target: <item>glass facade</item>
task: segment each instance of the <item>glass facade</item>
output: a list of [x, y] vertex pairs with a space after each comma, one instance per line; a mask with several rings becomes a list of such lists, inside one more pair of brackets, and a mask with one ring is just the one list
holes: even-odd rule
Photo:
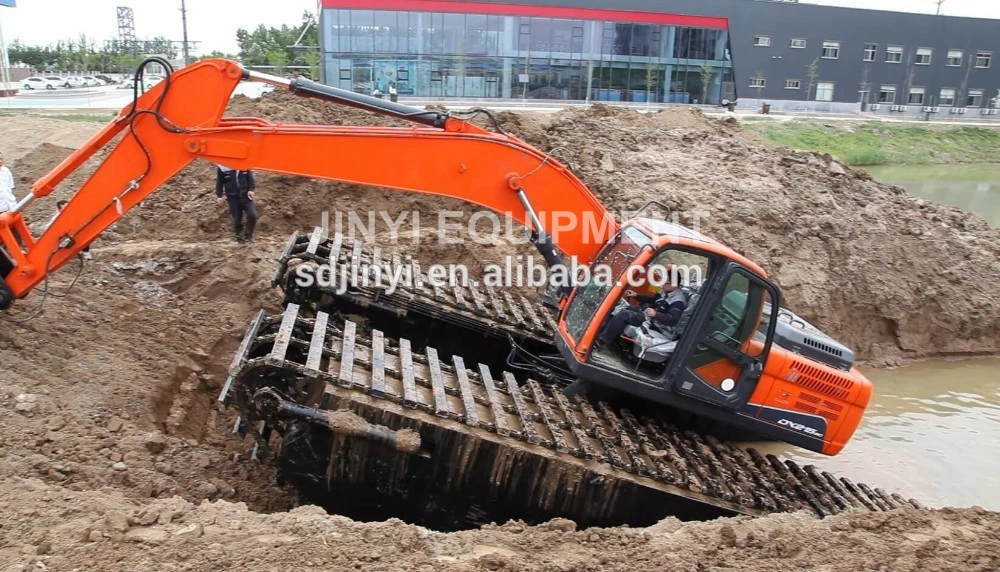
[[722, 99], [736, 99], [727, 29], [636, 23], [500, 15], [323, 8], [320, 23], [324, 57], [323, 82], [365, 94], [377, 89], [386, 94], [393, 83], [402, 96], [696, 103], [718, 104]]

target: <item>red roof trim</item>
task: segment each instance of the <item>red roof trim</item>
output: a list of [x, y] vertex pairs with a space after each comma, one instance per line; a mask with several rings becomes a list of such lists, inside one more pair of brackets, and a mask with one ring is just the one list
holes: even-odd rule
[[546, 17], [568, 19], [599, 20], [659, 24], [720, 29], [728, 29], [728, 18], [622, 10], [525, 5], [506, 3], [491, 3], [445, 0], [321, 0], [322, 8], [339, 8], [461, 13], [518, 16]]

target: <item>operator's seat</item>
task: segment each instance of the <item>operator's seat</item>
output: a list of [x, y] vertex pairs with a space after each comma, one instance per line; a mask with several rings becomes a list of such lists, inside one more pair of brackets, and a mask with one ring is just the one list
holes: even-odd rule
[[632, 343], [632, 354], [641, 361], [653, 364], [663, 364], [669, 359], [689, 324], [700, 297], [699, 289], [683, 288], [688, 294], [687, 303], [675, 326], [663, 326], [649, 320], [639, 326], [628, 326], [623, 334], [623, 338]]

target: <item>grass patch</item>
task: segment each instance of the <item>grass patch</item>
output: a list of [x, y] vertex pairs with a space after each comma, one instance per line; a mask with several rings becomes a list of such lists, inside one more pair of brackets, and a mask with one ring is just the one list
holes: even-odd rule
[[849, 165], [856, 166], [862, 166], [883, 165], [888, 163], [888, 155], [880, 148], [865, 147], [860, 149], [849, 151], [845, 154], [841, 161]]
[[895, 124], [880, 122], [841, 122], [829, 124], [811, 120], [793, 120], [784, 122], [750, 122], [743, 124], [746, 130], [756, 133], [777, 144], [795, 149], [828, 153], [849, 165], [964, 163], [1000, 163], [1000, 128], [967, 126], [956, 127]]

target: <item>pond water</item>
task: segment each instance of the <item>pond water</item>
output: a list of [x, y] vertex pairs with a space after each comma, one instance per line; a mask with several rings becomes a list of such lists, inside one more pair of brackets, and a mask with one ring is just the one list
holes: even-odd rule
[[905, 189], [911, 194], [943, 204], [954, 206], [983, 216], [994, 227], [1000, 227], [1000, 164], [966, 164], [961, 165], [915, 165], [862, 167], [867, 171], [879, 182], [896, 185]]
[[894, 369], [867, 369], [863, 372], [875, 385], [874, 397], [857, 432], [839, 455], [828, 457], [777, 443], [754, 445], [758, 450], [787, 456], [803, 464], [812, 464], [841, 476], [913, 498], [929, 506], [979, 506], [1000, 511], [1000, 358], [956, 361], [934, 360]]

